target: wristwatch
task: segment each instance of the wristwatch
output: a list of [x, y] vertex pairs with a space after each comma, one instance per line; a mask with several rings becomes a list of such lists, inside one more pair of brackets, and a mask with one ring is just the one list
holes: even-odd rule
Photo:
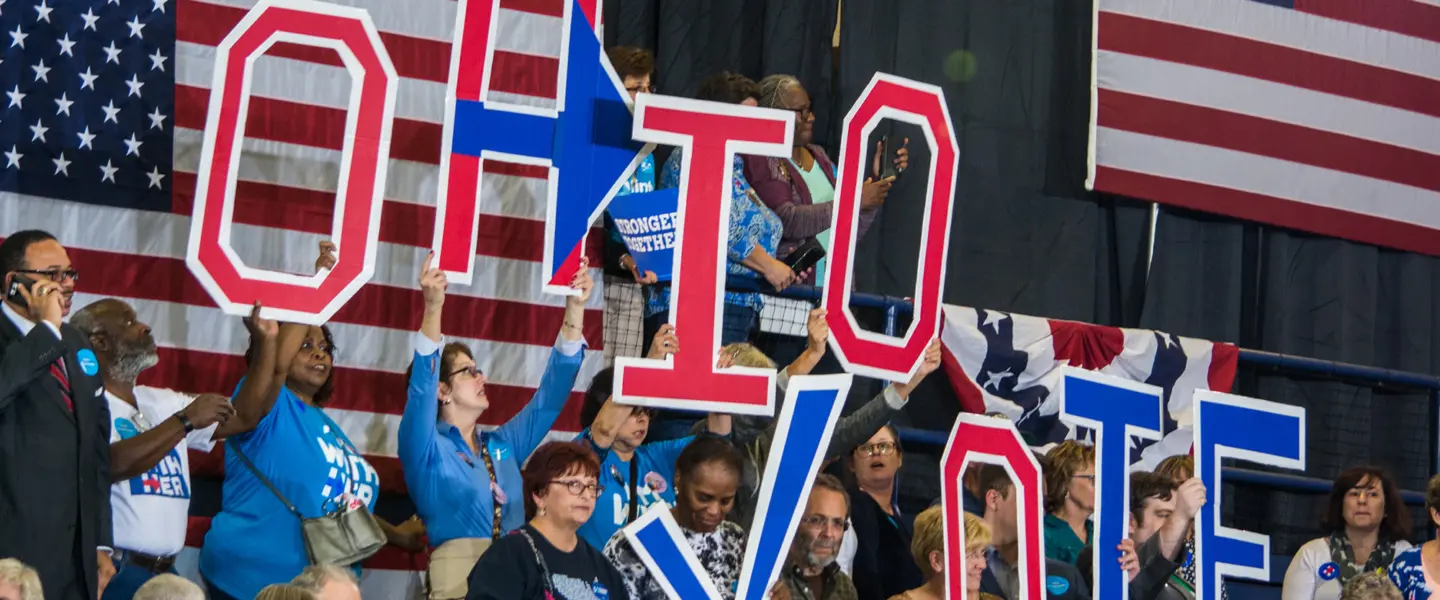
[[195, 428], [192, 422], [182, 413], [176, 413], [175, 416], [183, 426], [186, 434], [193, 432]]

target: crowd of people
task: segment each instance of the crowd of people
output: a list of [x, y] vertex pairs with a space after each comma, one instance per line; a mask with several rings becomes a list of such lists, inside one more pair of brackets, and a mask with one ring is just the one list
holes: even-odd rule
[[[571, 441], [545, 441], [581, 375], [585, 310], [593, 285], [586, 260], [576, 274], [541, 382], [524, 409], [491, 432], [476, 426], [491, 405], [474, 350], [443, 335], [447, 277], [427, 259], [416, 279], [424, 301], [420, 324], [404, 351], [412, 356], [397, 449], [416, 516], [396, 524], [373, 516], [380, 477], [325, 408], [337, 391], [334, 337], [328, 327], [267, 320], [258, 304], [244, 323], [250, 333], [245, 373], [229, 395], [195, 394], [136, 385], [138, 376], [161, 360], [150, 328], [122, 299], [104, 299], [70, 312], [79, 273], [59, 239], [35, 230], [10, 233], [0, 245], [6, 293], [0, 332], [0, 600], [359, 599], [359, 562], [385, 543], [429, 554], [428, 596], [434, 600], [661, 599], [665, 588], [621, 530], [651, 510], [668, 510], [722, 598], [735, 598], [776, 427], [774, 417], [656, 412], [614, 401], [612, 370], [602, 370], [588, 382], [581, 413], [582, 432]], [[914, 377], [888, 386], [837, 424], [770, 597], [785, 600], [927, 600], [945, 598], [949, 570], [964, 569], [967, 600], [1021, 600], [1017, 488], [1005, 467], [980, 463], [963, 475], [964, 560], [944, 556], [945, 515], [937, 504], [913, 516], [901, 510], [897, 492], [905, 451], [892, 419], [942, 360], [938, 341], [932, 341]], [[824, 264], [797, 273], [780, 258], [813, 239], [825, 243], [835, 194], [835, 165], [813, 141], [810, 99], [796, 78], [776, 74], [757, 82], [723, 71], [701, 84], [700, 99], [786, 109], [795, 112], [795, 150], [789, 158], [735, 158], [727, 276], [761, 279], [776, 290], [823, 276]], [[1437, 542], [1409, 545], [1409, 520], [1395, 483], [1382, 468], [1345, 471], [1335, 482], [1322, 536], [1301, 548], [1285, 578], [1284, 599], [1428, 598], [1440, 558]], [[1188, 456], [1131, 475], [1130, 537], [1119, 548], [1132, 600], [1194, 598], [1194, 519], [1208, 498]], [[1069, 440], [1038, 457], [1042, 466], [1047, 598], [1084, 599], [1092, 588], [1095, 449]], [[763, 298], [754, 292], [727, 292], [718, 366], [776, 369], [779, 389], [814, 370], [826, 354], [829, 332], [822, 309], [808, 314], [804, 349], [782, 366], [752, 343]], [[191, 484], [187, 449], [208, 450], [226, 441], [223, 499], [199, 554], [202, 588], [175, 575], [175, 559], [185, 544]], [[668, 324], [669, 290], [621, 249], [609, 256], [646, 289], [648, 357], [681, 353], [681, 334]], [[651, 90], [653, 60], [644, 50], [612, 49], [611, 59], [632, 94]], [[894, 178], [879, 179], [880, 166], [862, 188], [861, 235], [885, 201]], [[647, 159], [625, 187], [631, 192], [654, 190], [655, 161]], [[660, 186], [677, 186], [683, 153], [676, 151], [661, 168]], [[1439, 478], [1426, 497], [1431, 520], [1440, 525]], [[335, 246], [321, 243], [316, 270], [333, 267]], [[909, 166], [902, 147], [895, 166]]]

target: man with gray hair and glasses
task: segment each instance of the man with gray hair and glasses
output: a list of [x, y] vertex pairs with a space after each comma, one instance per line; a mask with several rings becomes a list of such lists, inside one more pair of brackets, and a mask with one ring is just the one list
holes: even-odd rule
[[162, 574], [151, 578], [137, 590], [134, 596], [134, 600], [207, 600], [203, 590], [196, 584], [177, 575], [171, 574]]
[[859, 596], [851, 578], [842, 571], [836, 561], [849, 516], [849, 496], [841, 482], [832, 475], [821, 473], [816, 477], [796, 535], [791, 545], [789, 560], [778, 581], [772, 588], [771, 600], [855, 600]]
[[357, 580], [352, 572], [344, 568], [331, 565], [316, 565], [307, 567], [296, 578], [291, 581], [292, 585], [303, 588], [312, 593], [320, 600], [361, 600], [361, 594]]

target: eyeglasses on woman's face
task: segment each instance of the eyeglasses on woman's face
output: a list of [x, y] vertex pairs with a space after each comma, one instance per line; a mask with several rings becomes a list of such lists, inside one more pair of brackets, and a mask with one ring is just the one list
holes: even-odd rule
[[461, 367], [454, 370], [447, 374], [443, 379], [448, 380], [457, 375], [466, 374], [472, 379], [478, 378], [479, 376], [483, 375], [483, 371], [477, 367], [479, 365], [472, 364], [467, 366]]
[[587, 495], [592, 498], [598, 498], [598, 496], [605, 487], [597, 482], [593, 482], [581, 480], [553, 480], [548, 483], [564, 486], [573, 496], [584, 498]]
[[857, 448], [857, 452], [866, 456], [884, 456], [892, 454], [897, 450], [897, 445], [893, 442], [886, 441], [875, 443], [862, 445]]

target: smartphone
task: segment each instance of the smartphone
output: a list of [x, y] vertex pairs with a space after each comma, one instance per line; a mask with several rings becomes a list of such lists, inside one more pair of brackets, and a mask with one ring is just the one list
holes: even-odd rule
[[27, 307], [28, 304], [19, 290], [23, 287], [28, 293], [37, 281], [22, 274], [16, 273], [12, 278], [6, 293], [6, 299], [22, 307]]
[[811, 240], [794, 251], [782, 261], [795, 272], [800, 273], [813, 267], [826, 256], [826, 252], [822, 245], [816, 240]]
[[894, 177], [898, 179], [901, 173], [897, 168], [896, 162], [898, 148], [893, 147], [888, 135], [882, 136], [882, 140], [884, 154], [881, 158], [881, 168], [880, 179]]

